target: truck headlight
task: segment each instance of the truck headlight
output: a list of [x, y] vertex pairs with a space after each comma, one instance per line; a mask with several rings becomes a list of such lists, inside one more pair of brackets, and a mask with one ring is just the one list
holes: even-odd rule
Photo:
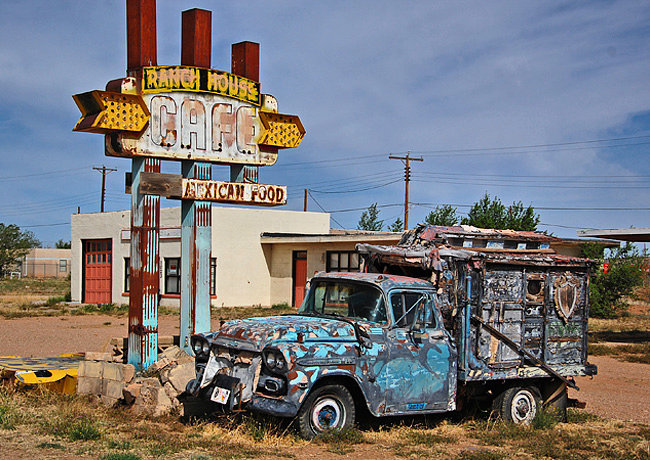
[[285, 370], [287, 366], [286, 361], [282, 353], [278, 350], [271, 350], [273, 349], [264, 351], [264, 360], [265, 364], [270, 370], [275, 371], [281, 371]]
[[201, 336], [193, 336], [191, 340], [192, 340], [192, 348], [194, 352], [197, 357], [208, 357], [210, 350], [210, 344], [206, 339]]

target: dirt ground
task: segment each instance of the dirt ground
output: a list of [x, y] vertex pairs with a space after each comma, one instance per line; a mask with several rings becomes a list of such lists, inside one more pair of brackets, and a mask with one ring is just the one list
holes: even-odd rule
[[[0, 319], [0, 356], [16, 355], [26, 357], [37, 357], [56, 356], [62, 353], [86, 351], [109, 351], [109, 343], [112, 338], [127, 336], [127, 318], [101, 315], [38, 317], [11, 319]], [[578, 378], [577, 383], [580, 388], [579, 392], [572, 390], [569, 396], [587, 403], [587, 411], [606, 418], [635, 421], [650, 425], [650, 400], [647, 396], [647, 388], [650, 388], [650, 365], [624, 362], [609, 357], [595, 356], [589, 360], [598, 366], [598, 375], [592, 379], [586, 377]], [[179, 331], [179, 319], [175, 316], [160, 316], [159, 321], [159, 331], [161, 335], [177, 335]]]

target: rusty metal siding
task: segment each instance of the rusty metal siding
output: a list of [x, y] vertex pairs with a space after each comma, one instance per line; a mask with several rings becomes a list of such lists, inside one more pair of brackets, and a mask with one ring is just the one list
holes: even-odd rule
[[157, 358], [157, 337], [158, 325], [157, 320], [159, 285], [159, 234], [160, 212], [160, 197], [151, 195], [142, 195], [138, 190], [141, 172], [160, 172], [160, 159], [132, 159], [133, 178], [131, 225], [130, 287], [129, 306], [129, 319], [128, 358], [130, 363], [141, 369], [150, 366]]

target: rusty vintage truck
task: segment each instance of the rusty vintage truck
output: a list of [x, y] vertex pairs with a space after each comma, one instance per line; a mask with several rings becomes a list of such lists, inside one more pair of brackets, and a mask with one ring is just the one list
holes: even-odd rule
[[576, 387], [573, 376], [596, 375], [596, 367], [587, 362], [588, 285], [592, 263], [586, 259], [561, 256], [549, 249], [545, 235], [518, 232], [480, 238], [449, 233], [449, 228], [428, 226], [406, 233], [397, 247], [358, 245], [363, 273], [318, 273], [311, 279], [305, 301], [295, 314], [227, 321], [216, 332], [192, 336], [192, 346], [196, 356], [196, 378], [188, 383], [186, 394], [227, 410], [247, 410], [295, 419], [301, 435], [309, 439], [326, 430], [350, 427], [360, 411], [377, 417], [459, 411], [471, 407], [489, 408], [514, 423], [529, 423], [545, 403], [566, 415], [567, 387]]

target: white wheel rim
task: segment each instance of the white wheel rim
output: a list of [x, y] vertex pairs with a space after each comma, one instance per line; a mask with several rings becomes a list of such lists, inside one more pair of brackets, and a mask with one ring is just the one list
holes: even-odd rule
[[333, 428], [342, 427], [344, 423], [345, 412], [338, 400], [328, 396], [320, 399], [316, 402], [311, 412], [311, 423], [316, 432], [322, 432]]
[[516, 423], [530, 423], [535, 416], [536, 412], [536, 401], [533, 394], [527, 390], [520, 390], [513, 397], [511, 405], [511, 414], [512, 420]]

